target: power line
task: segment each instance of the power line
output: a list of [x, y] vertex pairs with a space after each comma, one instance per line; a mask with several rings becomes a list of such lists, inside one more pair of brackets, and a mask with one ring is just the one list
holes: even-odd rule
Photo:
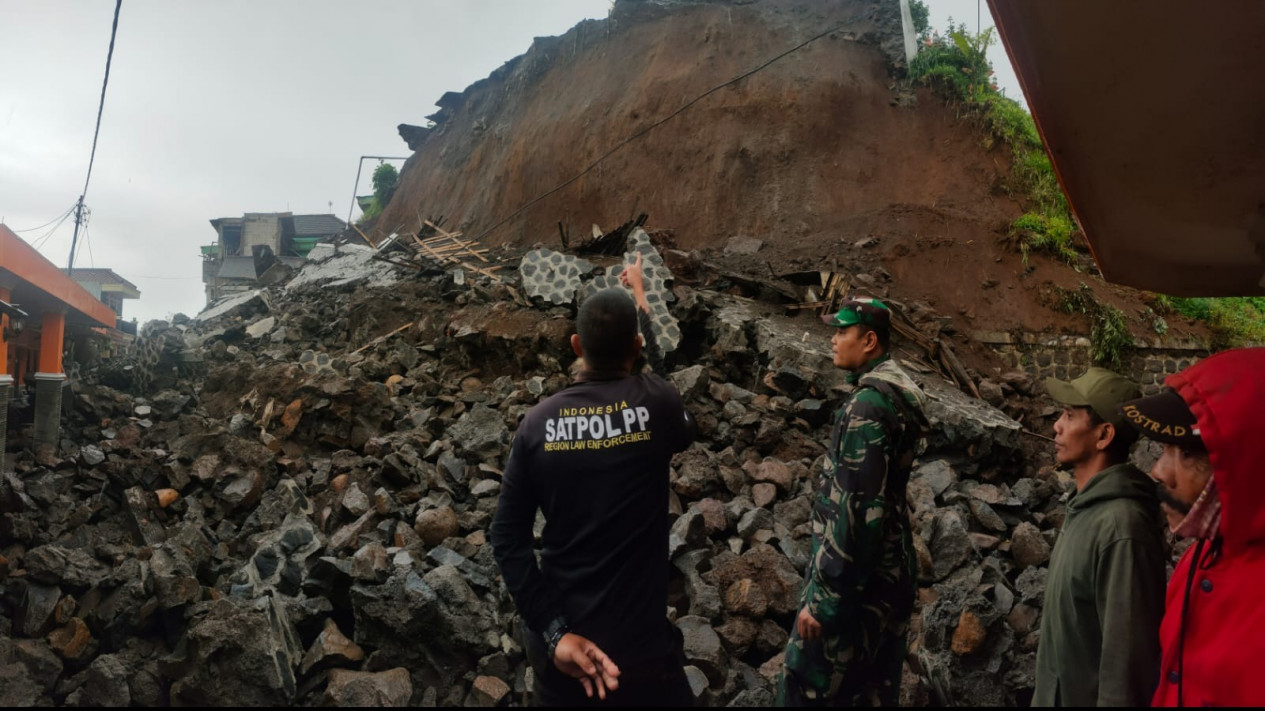
[[56, 222], [60, 219], [64, 219], [69, 213], [75, 209], [75, 205], [72, 204], [65, 212], [40, 226], [26, 229], [17, 229], [11, 230], [16, 233], [30, 232], [42, 229]]
[[90, 265], [91, 266], [95, 267], [95, 259], [92, 250], [90, 240], [90, 230], [89, 226], [85, 225], [84, 230], [84, 238], [83, 243], [79, 246], [81, 251], [86, 245], [89, 253]]
[[79, 198], [76, 208], [75, 230], [73, 235], [68, 267], [68, 271], [72, 270], [76, 250], [76, 246], [83, 208], [83, 204], [90, 180], [97, 145], [110, 69], [117, 31], [118, 23], [122, 0], [116, 0], [116, 5], [113, 20], [104, 78], [96, 122], [88, 169], [83, 190]]
[[40, 237], [31, 241], [31, 246], [35, 249], [40, 249], [43, 245], [60, 227], [70, 215], [69, 210], [67, 213], [63, 214], [60, 220], [50, 229]]
[[682, 106], [667, 116], [626, 138], [567, 181], [529, 201], [509, 215], [495, 223], [473, 239], [478, 242], [496, 229], [544, 199], [568, 186], [587, 174], [609, 157], [637, 139], [682, 113], [707, 96], [759, 72], [788, 55], [797, 51], [821, 38], [838, 31], [849, 25], [863, 13], [859, 13], [847, 20], [787, 50], [749, 71], [710, 89]]

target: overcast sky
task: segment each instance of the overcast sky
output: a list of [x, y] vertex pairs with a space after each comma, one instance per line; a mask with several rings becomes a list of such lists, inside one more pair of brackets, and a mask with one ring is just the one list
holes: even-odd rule
[[[407, 156], [409, 151], [395, 130], [398, 123], [422, 124], [443, 92], [461, 90], [528, 48], [533, 37], [562, 34], [582, 19], [606, 17], [611, 0], [214, 0], [123, 0], [92, 179], [84, 202], [93, 211], [74, 264], [110, 268], [139, 287], [143, 297], [125, 302], [124, 316], [144, 321], [182, 312], [193, 316], [205, 305], [198, 247], [216, 240], [208, 220], [254, 212], [332, 213], [346, 219], [360, 155]], [[61, 268], [67, 264], [74, 224], [67, 218], [58, 229], [31, 229], [57, 218], [74, 204], [85, 182], [115, 3], [109, 0], [0, 0], [4, 53], [0, 66], [0, 218]], [[949, 16], [975, 27], [977, 0], [930, 0], [933, 26], [944, 27]], [[999, 46], [992, 57], [1008, 96], [1021, 96]], [[358, 192], [369, 193], [373, 162], [367, 162]], [[980, 10], [983, 27], [993, 25], [985, 5]]]

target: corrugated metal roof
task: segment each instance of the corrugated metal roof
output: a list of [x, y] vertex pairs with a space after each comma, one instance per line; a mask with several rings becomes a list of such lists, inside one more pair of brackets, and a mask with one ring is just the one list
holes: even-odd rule
[[232, 256], [225, 257], [217, 274], [217, 278], [245, 279], [254, 280], [258, 277], [256, 276], [253, 257]]
[[103, 284], [121, 284], [137, 290], [136, 286], [111, 270], [104, 268], [74, 268], [71, 272], [63, 268], [62, 272], [67, 274], [80, 283], [87, 282]]
[[342, 232], [346, 227], [346, 222], [331, 214], [321, 215], [293, 215], [294, 235], [299, 236], [311, 236], [332, 235]]

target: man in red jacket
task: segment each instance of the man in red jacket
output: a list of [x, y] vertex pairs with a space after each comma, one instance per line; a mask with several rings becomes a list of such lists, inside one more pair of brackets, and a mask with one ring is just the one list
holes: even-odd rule
[[1162, 654], [1159, 685], [1151, 702], [1157, 706], [1265, 706], [1265, 680], [1260, 660], [1265, 657], [1265, 490], [1265, 431], [1262, 427], [1265, 404], [1265, 347], [1224, 351], [1166, 379], [1167, 389], [1159, 394], [1125, 403], [1120, 407], [1128, 422], [1149, 438], [1162, 442], [1165, 450], [1150, 473], [1156, 481], [1161, 504], [1174, 534], [1195, 539], [1180, 561], [1168, 585], [1166, 610], [1160, 631]]

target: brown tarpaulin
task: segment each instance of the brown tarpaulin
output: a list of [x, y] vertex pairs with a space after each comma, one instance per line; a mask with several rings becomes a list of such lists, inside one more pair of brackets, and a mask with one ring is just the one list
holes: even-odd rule
[[1221, 0], [1212, 4], [1179, 0], [988, 0], [989, 7], [1062, 185], [1105, 277], [1115, 283], [1180, 296], [1265, 295], [1265, 48], [1265, 3], [1260, 0]]

